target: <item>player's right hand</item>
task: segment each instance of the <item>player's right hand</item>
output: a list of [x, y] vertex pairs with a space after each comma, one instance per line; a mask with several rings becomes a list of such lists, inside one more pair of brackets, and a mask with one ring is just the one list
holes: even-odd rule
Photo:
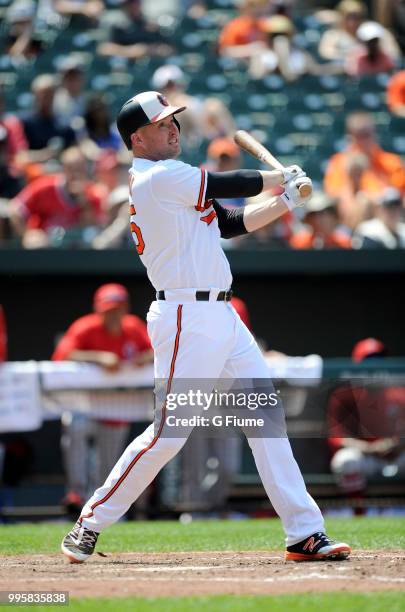
[[311, 195], [303, 198], [300, 194], [299, 189], [301, 185], [308, 185], [312, 186], [312, 182], [310, 178], [304, 173], [296, 178], [291, 179], [285, 186], [285, 192], [279, 196], [286, 204], [290, 210], [293, 210], [294, 208], [302, 206], [310, 199]]

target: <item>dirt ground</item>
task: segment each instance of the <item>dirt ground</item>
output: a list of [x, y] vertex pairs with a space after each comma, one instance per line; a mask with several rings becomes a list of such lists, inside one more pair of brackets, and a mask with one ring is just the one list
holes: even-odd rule
[[130, 596], [179, 596], [225, 594], [275, 594], [322, 591], [340, 591], [405, 590], [405, 551], [360, 551], [356, 550], [349, 560], [338, 562], [285, 563], [282, 552], [240, 552], [134, 553], [100, 555], [96, 554], [84, 564], [71, 564], [61, 555], [4, 556], [0, 562], [0, 590], [68, 590], [71, 597]]

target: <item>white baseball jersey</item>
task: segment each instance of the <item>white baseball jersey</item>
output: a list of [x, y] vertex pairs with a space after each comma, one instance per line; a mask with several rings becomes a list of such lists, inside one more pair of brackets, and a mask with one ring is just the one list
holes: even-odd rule
[[209, 202], [205, 203], [205, 196], [207, 181], [207, 172], [174, 159], [153, 161], [135, 157], [130, 172], [130, 193], [131, 231], [140, 257], [147, 270], [148, 277], [156, 290], [188, 288], [228, 290], [233, 282], [229, 264], [220, 244], [220, 233], [215, 211]]

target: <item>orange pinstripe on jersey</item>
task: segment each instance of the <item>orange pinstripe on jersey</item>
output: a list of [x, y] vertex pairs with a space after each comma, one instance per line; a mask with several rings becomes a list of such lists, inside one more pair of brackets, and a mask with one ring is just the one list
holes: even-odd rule
[[203, 170], [201, 170], [201, 180], [199, 193], [197, 205], [196, 204], [195, 209], [199, 212], [203, 212], [205, 209], [205, 203], [203, 200], [204, 193], [205, 189], [206, 176], [206, 172]]

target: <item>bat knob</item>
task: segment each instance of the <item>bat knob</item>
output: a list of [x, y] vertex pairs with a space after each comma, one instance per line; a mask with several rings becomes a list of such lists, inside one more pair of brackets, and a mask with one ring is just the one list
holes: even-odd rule
[[312, 186], [308, 184], [303, 184], [299, 186], [299, 193], [302, 198], [308, 198], [312, 193]]

